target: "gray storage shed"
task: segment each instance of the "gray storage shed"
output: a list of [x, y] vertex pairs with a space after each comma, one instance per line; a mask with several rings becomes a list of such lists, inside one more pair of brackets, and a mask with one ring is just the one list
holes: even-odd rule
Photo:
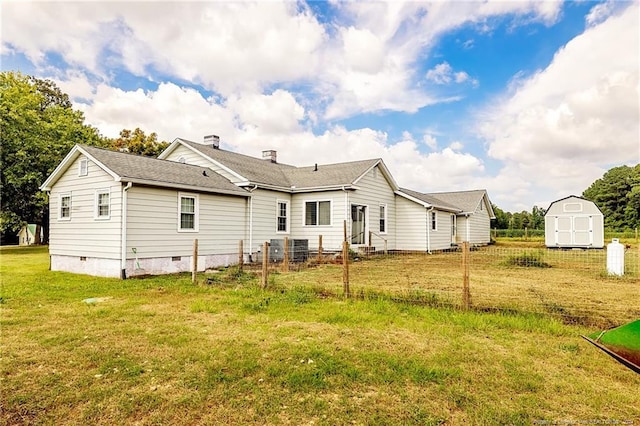
[[572, 195], [551, 203], [545, 214], [545, 243], [546, 247], [569, 248], [604, 248], [604, 218], [603, 214], [596, 204], [584, 198]]

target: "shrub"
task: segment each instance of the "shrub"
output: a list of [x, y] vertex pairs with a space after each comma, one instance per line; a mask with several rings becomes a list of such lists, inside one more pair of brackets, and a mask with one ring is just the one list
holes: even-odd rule
[[530, 267], [546, 268], [550, 268], [552, 266], [543, 260], [543, 257], [541, 253], [531, 252], [524, 252], [519, 255], [510, 256], [507, 260], [507, 264], [511, 266]]

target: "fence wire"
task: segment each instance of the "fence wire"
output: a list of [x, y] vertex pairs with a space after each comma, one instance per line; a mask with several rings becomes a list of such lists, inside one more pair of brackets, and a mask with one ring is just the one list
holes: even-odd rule
[[[487, 246], [472, 248], [469, 259], [471, 308], [477, 310], [542, 314], [555, 316], [569, 323], [607, 327], [640, 318], [640, 247], [627, 247], [624, 253], [624, 275], [610, 275], [607, 269], [607, 250], [564, 250], [539, 248]], [[351, 297], [364, 298], [385, 298], [423, 305], [462, 308], [463, 270], [461, 249], [435, 253], [397, 252], [349, 252], [349, 289]], [[288, 273], [278, 273], [274, 281], [285, 286], [312, 286], [316, 291], [334, 295], [344, 295], [344, 273], [341, 253], [332, 253], [318, 259], [312, 254], [303, 262], [289, 262]], [[282, 272], [285, 266], [280, 263], [272, 263], [269, 268], [273, 272]]]

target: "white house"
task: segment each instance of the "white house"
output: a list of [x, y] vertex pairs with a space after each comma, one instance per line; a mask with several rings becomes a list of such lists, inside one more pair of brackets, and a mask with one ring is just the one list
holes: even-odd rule
[[468, 191], [464, 193], [425, 194], [399, 188], [383, 161], [379, 159], [299, 167], [278, 163], [276, 151], [264, 151], [262, 159], [223, 150], [217, 137], [209, 135], [202, 144], [178, 138], [156, 159], [79, 145], [73, 148], [40, 189], [50, 192], [50, 249], [52, 269], [119, 277], [176, 272], [189, 270], [193, 239], [199, 239], [199, 269], [238, 262], [238, 242], [242, 239], [246, 257], [253, 258], [265, 241], [288, 239], [304, 241], [311, 252], [317, 250], [320, 235], [324, 251], [340, 250], [346, 229], [347, 239], [356, 250], [366, 247], [380, 249], [429, 251], [447, 249], [463, 240], [478, 244], [489, 243], [489, 222], [493, 215], [486, 191]]
[[456, 219], [453, 225], [456, 243], [468, 242], [473, 245], [483, 245], [487, 244], [491, 241], [490, 232], [490, 220], [496, 218], [486, 190], [481, 189], [479, 190], [474, 190], [451, 192], [440, 192], [427, 194], [449, 205], [455, 206], [462, 211], [456, 212]]
[[545, 243], [546, 247], [569, 248], [604, 248], [604, 215], [594, 202], [581, 197], [571, 195], [551, 203], [545, 214]]
[[23, 246], [28, 245], [38, 244], [42, 243], [42, 234], [40, 234], [40, 240], [36, 242], [37, 227], [40, 225], [32, 224], [28, 224], [23, 226], [20, 230], [17, 235], [18, 237], [18, 241], [19, 245]]
[[245, 213], [250, 194], [207, 168], [106, 150], [88, 146], [76, 145], [40, 188], [50, 193], [50, 243], [51, 269], [101, 276], [126, 278], [130, 276], [188, 271], [191, 266], [194, 239], [199, 238], [199, 255], [198, 265], [200, 269], [234, 263], [238, 258], [238, 242], [246, 233]]
[[379, 159], [298, 167], [278, 163], [276, 151], [263, 151], [263, 160], [220, 149], [218, 138], [209, 138], [207, 144], [197, 143], [177, 138], [158, 158], [194, 164], [209, 168], [252, 194], [246, 217], [248, 224], [246, 247], [254, 254], [263, 242], [286, 237], [293, 239], [307, 239], [310, 250], [317, 250], [320, 234], [323, 238], [323, 248], [330, 250], [339, 250], [344, 237], [344, 223], [346, 219], [348, 239], [354, 248], [387, 244], [388, 249], [396, 249], [396, 218], [395, 193], [398, 187], [383, 161]]

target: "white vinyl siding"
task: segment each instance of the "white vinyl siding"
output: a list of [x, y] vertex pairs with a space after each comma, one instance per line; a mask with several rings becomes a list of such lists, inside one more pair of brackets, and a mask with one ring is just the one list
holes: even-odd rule
[[71, 193], [63, 193], [59, 195], [59, 207], [58, 220], [71, 220], [71, 206], [72, 198]]
[[194, 194], [178, 193], [178, 213], [177, 217], [178, 229], [179, 232], [198, 232], [199, 228], [199, 210], [198, 195]]
[[426, 210], [424, 206], [399, 196], [396, 198], [396, 247], [401, 250], [410, 250], [427, 251], [427, 229]]
[[[311, 194], [293, 194], [291, 204], [291, 232], [292, 238], [301, 239], [307, 239], [310, 250], [317, 250], [320, 234], [323, 238], [323, 246], [326, 251], [340, 250], [343, 239], [343, 222], [346, 217], [350, 217], [350, 214], [345, 214], [346, 210], [346, 202], [348, 203], [349, 192], [341, 191], [326, 191], [312, 198]], [[305, 226], [305, 203], [308, 201], [331, 201], [331, 220], [332, 226]]]
[[[191, 256], [193, 252], [194, 239], [198, 239], [199, 256], [230, 254], [237, 260], [238, 242], [244, 237], [247, 224], [244, 219], [246, 202], [246, 198], [203, 193], [197, 194], [197, 207], [199, 223], [198, 232], [179, 232], [177, 228], [178, 213], [177, 202], [180, 198], [176, 190], [158, 188], [140, 187], [134, 185], [127, 193], [128, 214], [127, 219], [127, 259], [143, 259], [160, 257]], [[136, 253], [132, 253], [135, 247]]]
[[[369, 206], [368, 210], [368, 222], [365, 227], [366, 239], [366, 244], [368, 244], [368, 230], [373, 231], [371, 245], [377, 249], [384, 248], [384, 242], [383, 238], [387, 240], [387, 248], [390, 250], [397, 248], [396, 237], [396, 197], [393, 190], [382, 171], [376, 166], [361, 178], [357, 183], [358, 190], [349, 193], [349, 200], [350, 204], [363, 205]], [[380, 205], [386, 205], [386, 234], [383, 235], [379, 230], [380, 216]], [[348, 234], [351, 235], [351, 222], [349, 219], [348, 224]]]
[[456, 240], [458, 243], [466, 241], [472, 244], [488, 244], [490, 241], [490, 219], [488, 211], [483, 200], [476, 208], [472, 215], [465, 216], [460, 214], [457, 218], [457, 231]]
[[[292, 207], [290, 200], [290, 195], [282, 192], [259, 189], [252, 191], [252, 199], [247, 204], [246, 213], [247, 227], [245, 243], [245, 251], [255, 252], [262, 249], [264, 242], [273, 239], [280, 239], [284, 238], [284, 234], [277, 231], [278, 226], [277, 219], [278, 214], [277, 209], [278, 202], [286, 202], [290, 204], [288, 225], [289, 233], [291, 233]], [[252, 239], [249, 233], [249, 228], [251, 209], [251, 203], [253, 206], [252, 231]], [[249, 244], [251, 241], [252, 246], [249, 251]]]
[[[49, 250], [51, 255], [61, 255], [92, 258], [119, 259], [121, 255], [121, 183], [117, 182], [97, 165], [89, 161], [87, 176], [79, 177], [78, 173], [81, 156], [72, 163], [51, 189], [50, 198], [50, 243]], [[100, 189], [109, 190], [110, 210], [109, 214], [110, 220], [96, 220], [96, 192]], [[66, 220], [57, 220], [60, 213], [62, 197], [66, 194], [71, 194], [71, 202], [69, 208], [70, 217]]]
[[[404, 250], [435, 251], [447, 249], [451, 247], [452, 240], [451, 235], [451, 213], [445, 211], [435, 210], [431, 210], [423, 205], [409, 200], [403, 197], [398, 197], [396, 201], [397, 215], [397, 248]], [[433, 213], [436, 217], [435, 220], [439, 225], [436, 230], [431, 229], [432, 225]]]

